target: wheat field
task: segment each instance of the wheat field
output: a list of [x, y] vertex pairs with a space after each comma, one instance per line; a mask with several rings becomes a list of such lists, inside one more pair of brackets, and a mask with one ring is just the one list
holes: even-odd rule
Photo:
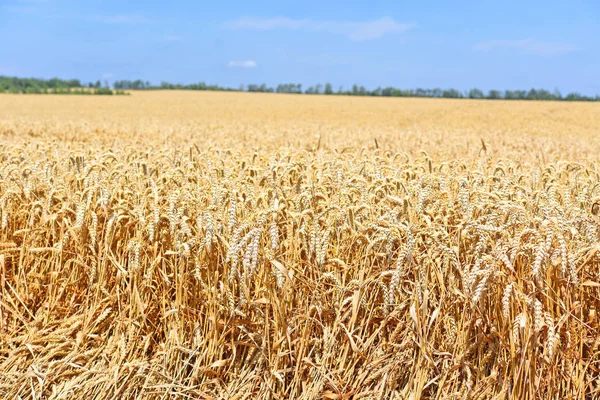
[[600, 399], [600, 336], [597, 313], [600, 303], [600, 110], [597, 104], [423, 99], [394, 99], [237, 93], [143, 92], [117, 98], [62, 96], [0, 95], [0, 397], [10, 399]]

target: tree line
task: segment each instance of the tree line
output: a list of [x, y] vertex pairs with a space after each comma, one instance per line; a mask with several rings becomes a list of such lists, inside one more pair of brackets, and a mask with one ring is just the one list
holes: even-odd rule
[[64, 80], [57, 78], [48, 79], [24, 78], [0, 76], [0, 93], [29, 94], [62, 94], [85, 95], [125, 95], [126, 93], [122, 90], [112, 90], [106, 81], [103, 87], [100, 81], [84, 85], [78, 79]]
[[457, 98], [499, 100], [538, 100], [561, 101], [600, 101], [600, 95], [593, 97], [574, 92], [563, 95], [557, 89], [551, 92], [545, 89], [515, 90], [490, 90], [486, 92], [476, 88], [466, 91], [460, 91], [456, 89], [442, 89], [438, 88], [430, 89], [401, 89], [393, 87], [380, 87], [370, 90], [362, 86], [354, 85], [347, 90], [340, 86], [336, 91], [330, 83], [319, 84], [303, 88], [303, 84], [295, 83], [285, 83], [272, 87], [265, 84], [253, 84], [243, 85], [238, 88], [231, 88], [202, 82], [186, 84], [162, 82], [158, 85], [152, 84], [148, 81], [139, 80], [120, 80], [113, 82], [112, 88], [106, 80], [103, 86], [100, 81], [93, 83], [84, 84], [77, 79], [63, 80], [56, 78], [49, 79], [21, 78], [0, 76], [0, 92], [15, 93], [81, 94], [126, 94], [125, 90], [187, 90], [210, 91], [237, 91], [275, 93], [284, 93], [322, 95], [337, 95], [391, 97]]
[[135, 80], [121, 80], [114, 82], [114, 89], [145, 90], [199, 90], [222, 91], [236, 91], [276, 93], [311, 94], [364, 96], [395, 97], [457, 98], [482, 99], [495, 100], [499, 99], [510, 100], [540, 100], [563, 101], [600, 101], [600, 95], [593, 97], [574, 92], [563, 95], [557, 89], [551, 92], [545, 89], [515, 90], [490, 90], [486, 92], [476, 88], [463, 92], [456, 89], [442, 89], [438, 88], [430, 89], [401, 89], [393, 87], [379, 87], [370, 91], [363, 86], [355, 85], [348, 89], [340, 87], [335, 91], [331, 83], [320, 84], [309, 86], [304, 89], [302, 84], [296, 83], [279, 84], [275, 88], [264, 84], [254, 84], [242, 85], [237, 89], [207, 84], [203, 82], [188, 84], [174, 84], [162, 81], [160, 85], [152, 85], [149, 81]]
[[188, 90], [211, 91], [236, 91], [239, 89], [228, 88], [217, 85], [211, 85], [204, 82], [185, 84], [176, 84], [165, 82], [161, 82], [160, 85], [153, 85], [148, 81], [138, 80], [120, 80], [113, 82], [113, 87], [118, 90]]

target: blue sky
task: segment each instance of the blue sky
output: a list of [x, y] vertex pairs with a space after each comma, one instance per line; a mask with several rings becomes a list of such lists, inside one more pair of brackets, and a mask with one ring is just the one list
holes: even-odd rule
[[235, 87], [241, 84], [297, 82], [307, 86], [322, 82], [348, 87], [355, 83], [371, 88], [389, 85], [404, 88], [440, 88], [525, 89], [536, 87], [593, 95], [600, 94], [600, 4], [597, 0], [545, 1], [365, 1], [227, 1], [211, 2], [186, 0], [144, 1], [0, 0], [0, 75], [77, 78], [84, 81], [134, 79], [188, 83], [202, 81]]

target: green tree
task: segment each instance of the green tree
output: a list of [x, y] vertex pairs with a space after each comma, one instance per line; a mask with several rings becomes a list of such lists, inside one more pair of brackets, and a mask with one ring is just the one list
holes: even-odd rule
[[468, 97], [472, 99], [481, 99], [485, 97], [484, 93], [480, 89], [474, 88], [469, 91]]
[[490, 90], [488, 93], [487, 98], [490, 99], [500, 99], [503, 97], [501, 92], [497, 90]]
[[538, 93], [536, 89], [533, 88], [527, 93], [526, 98], [529, 100], [536, 100], [538, 96]]
[[448, 89], [443, 91], [442, 97], [447, 98], [461, 98], [462, 96], [462, 95], [458, 90], [454, 89]]
[[555, 88], [554, 93], [553, 91], [554, 100], [562, 100], [562, 95], [558, 88]]

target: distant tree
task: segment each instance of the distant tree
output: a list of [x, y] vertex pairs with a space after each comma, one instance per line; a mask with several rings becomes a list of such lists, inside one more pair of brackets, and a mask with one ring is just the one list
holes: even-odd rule
[[[114, 81], [112, 85], [115, 91], [111, 90], [109, 82], [105, 80], [103, 89], [101, 81], [87, 83], [87, 87], [94, 90], [83, 90], [86, 85], [77, 79], [65, 80], [57, 78], [47, 79], [23, 78], [0, 76], [0, 93], [46, 93], [69, 94], [126, 94], [123, 89], [150, 90], [166, 89], [171, 90], [222, 90], [233, 91], [237, 89], [208, 84], [203, 81], [187, 84], [175, 84], [163, 81], [157, 86], [152, 86], [150, 82], [139, 79]], [[528, 91], [520, 90], [508, 90], [504, 92], [496, 90], [490, 90], [486, 96], [480, 89], [474, 88], [464, 93], [455, 89], [424, 89], [420, 88], [404, 90], [392, 87], [378, 87], [372, 90], [354, 84], [350, 90], [344, 90], [341, 85], [336, 94], [363, 96], [408, 97], [482, 98], [516, 100], [548, 100], [587, 101], [600, 101], [600, 94], [594, 97], [582, 95], [578, 93], [570, 93], [564, 98], [557, 88], [552, 92], [542, 89], [533, 88]], [[251, 84], [246, 87], [242, 84], [238, 90], [246, 90], [252, 92], [264, 92], [320, 94], [330, 95], [334, 93], [331, 83], [322, 84], [308, 87], [303, 93], [301, 84], [295, 83], [278, 84], [276, 88], [270, 87], [263, 83], [259, 85]]]
[[76, 79], [73, 79], [66, 82], [66, 86], [70, 88], [78, 88], [82, 86], [80, 81]]
[[535, 89], [533, 88], [527, 93], [526, 98], [529, 100], [536, 100], [538, 96], [538, 91]]
[[139, 80], [135, 80], [132, 84], [132, 89], [139, 90], [145, 89], [145, 84], [142, 80], [138, 79]]
[[536, 100], [553, 100], [554, 98], [552, 94], [548, 91], [543, 89], [538, 89], [537, 93]]
[[554, 99], [555, 100], [562, 100], [562, 95], [558, 88], [555, 88], [553, 93]]
[[501, 92], [497, 90], [490, 90], [488, 93], [487, 98], [490, 99], [502, 99], [503, 97]]
[[458, 90], [454, 89], [446, 89], [448, 90], [444, 90], [442, 94], [442, 97], [447, 98], [461, 98], [462, 96], [462, 95]]
[[280, 84], [276, 87], [275, 91], [279, 93], [302, 93], [302, 90], [301, 85], [289, 83], [287, 84]]
[[475, 88], [474, 88], [470, 90], [468, 94], [468, 97], [472, 99], [481, 99], [485, 97], [484, 93], [479, 89]]
[[390, 97], [394, 95], [394, 88], [390, 87], [385, 87], [387, 88], [382, 89], [381, 94], [381, 96]]
[[521, 99], [522, 100], [527, 98], [527, 92], [524, 90], [517, 90], [516, 92], [515, 90], [516, 97], [517, 99]]

